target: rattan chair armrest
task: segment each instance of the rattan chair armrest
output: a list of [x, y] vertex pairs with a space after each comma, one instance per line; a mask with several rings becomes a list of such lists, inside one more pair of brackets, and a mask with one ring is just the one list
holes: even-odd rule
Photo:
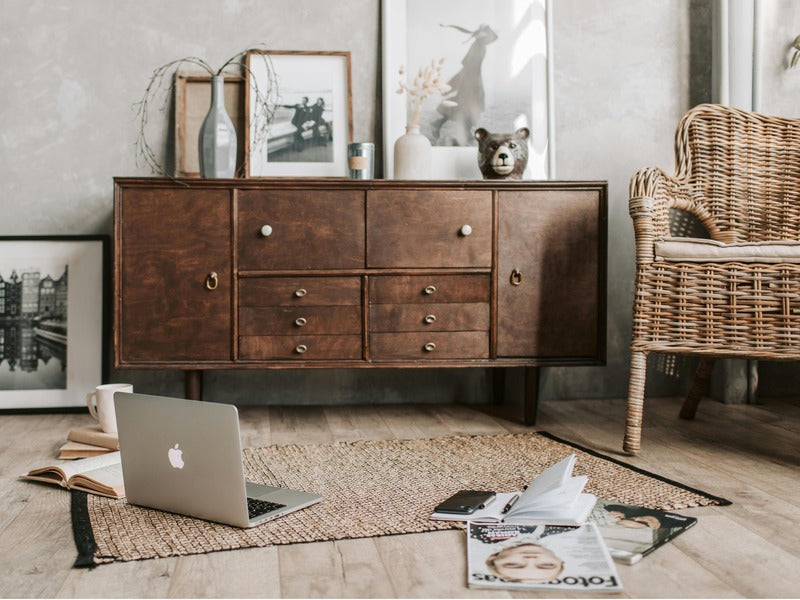
[[734, 241], [733, 232], [720, 231], [704, 204], [696, 200], [692, 187], [688, 181], [667, 175], [663, 170], [657, 167], [647, 167], [636, 172], [630, 182], [629, 212], [633, 221], [636, 243], [637, 263], [652, 262], [654, 255], [654, 245], [657, 240], [670, 235], [669, 222], [669, 209], [675, 209], [684, 211], [696, 217], [706, 229], [712, 239], [724, 242]]
[[657, 239], [669, 235], [669, 209], [674, 205], [676, 193], [680, 193], [680, 185], [678, 181], [668, 176], [659, 167], [648, 167], [636, 172], [631, 179], [629, 190], [629, 213], [633, 221], [636, 246], [636, 256], [637, 264], [653, 262], [654, 254], [654, 244]]

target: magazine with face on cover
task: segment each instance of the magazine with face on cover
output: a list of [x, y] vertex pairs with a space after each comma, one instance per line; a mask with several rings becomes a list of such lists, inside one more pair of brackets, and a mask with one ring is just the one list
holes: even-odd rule
[[690, 528], [697, 522], [696, 518], [640, 506], [613, 502], [599, 499], [588, 520], [596, 524], [614, 560], [623, 564], [634, 564], [650, 553]]
[[579, 527], [469, 522], [467, 527], [468, 585], [474, 587], [520, 590], [543, 590], [587, 592], [591, 594], [621, 591], [622, 585], [613, 562], [595, 524], [587, 523]]

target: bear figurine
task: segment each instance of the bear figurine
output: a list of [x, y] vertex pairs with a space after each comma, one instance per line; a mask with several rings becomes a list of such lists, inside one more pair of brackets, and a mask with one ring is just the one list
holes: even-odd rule
[[484, 179], [521, 179], [528, 160], [528, 140], [530, 136], [529, 128], [522, 127], [512, 134], [493, 134], [483, 128], [478, 128], [474, 135], [478, 143], [478, 165]]

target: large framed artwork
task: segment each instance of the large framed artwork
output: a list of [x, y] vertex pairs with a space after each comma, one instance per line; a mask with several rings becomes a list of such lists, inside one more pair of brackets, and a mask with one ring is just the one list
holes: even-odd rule
[[[352, 138], [352, 110], [350, 52], [264, 51], [249, 51], [246, 58], [246, 69], [254, 84], [246, 87], [245, 127], [247, 138], [245, 145], [246, 157], [246, 175], [250, 177], [277, 176], [316, 176], [347, 177], [347, 146]], [[269, 111], [269, 120], [265, 118], [263, 102], [256, 101], [253, 85], [265, 96]]]
[[105, 356], [108, 322], [106, 301], [109, 261], [109, 236], [89, 236], [21, 237], [0, 237], [0, 409], [40, 409], [85, 406], [86, 394], [105, 380]]
[[387, 178], [393, 178], [394, 142], [404, 133], [408, 117], [408, 93], [397, 93], [401, 79], [411, 86], [420, 68], [441, 62], [441, 77], [450, 87], [449, 91], [427, 97], [421, 111], [420, 130], [432, 143], [432, 178], [437, 179], [482, 179], [477, 164], [475, 130], [482, 127], [494, 133], [511, 133], [524, 126], [530, 130], [530, 157], [523, 179], [555, 178], [553, 134], [551, 0], [450, 0], [439, 2], [420, 0], [382, 0], [384, 129], [384, 171]]

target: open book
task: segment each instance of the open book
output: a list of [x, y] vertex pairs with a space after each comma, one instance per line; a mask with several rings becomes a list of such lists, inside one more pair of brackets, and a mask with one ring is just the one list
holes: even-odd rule
[[587, 476], [571, 476], [572, 471], [577, 457], [573, 454], [543, 471], [523, 492], [497, 493], [495, 500], [491, 504], [468, 515], [434, 512], [430, 519], [531, 524], [542, 523], [546, 524], [575, 526], [584, 523], [591, 512], [596, 500], [594, 495], [582, 492], [587, 480]]
[[116, 498], [121, 498], [125, 496], [121, 466], [120, 453], [116, 451], [98, 456], [76, 460], [72, 462], [49, 466], [32, 470], [20, 477], [23, 479], [55, 484], [68, 489], [75, 489], [94, 494]]

